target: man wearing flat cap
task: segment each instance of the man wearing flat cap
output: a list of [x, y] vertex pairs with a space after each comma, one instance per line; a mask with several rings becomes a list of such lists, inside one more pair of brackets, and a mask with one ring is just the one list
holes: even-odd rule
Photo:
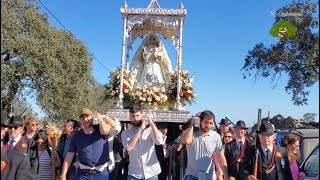
[[26, 137], [22, 135], [23, 131], [23, 126], [24, 124], [22, 119], [21, 116], [12, 116], [9, 120], [8, 125], [7, 123], [8, 128], [8, 132], [9, 136], [5, 138], [3, 144], [2, 149], [6, 148], [11, 149], [18, 152], [28, 157], [30, 161], [30, 165], [29, 170], [34, 179], [36, 179], [37, 175], [38, 167], [38, 163], [37, 152], [35, 142], [33, 139], [29, 139]]
[[[109, 173], [108, 166], [110, 165], [109, 160], [109, 151], [108, 136], [110, 132], [111, 128], [115, 128], [117, 124], [116, 123], [113, 118], [100, 114], [96, 112], [94, 114], [89, 108], [83, 108], [80, 113], [79, 117], [82, 128], [74, 134], [70, 143], [69, 148], [64, 160], [60, 178], [60, 180], [67, 180], [66, 175], [69, 167], [76, 153], [77, 153], [77, 159], [79, 162], [79, 168], [77, 172], [76, 179], [100, 179], [109, 180]], [[94, 118], [100, 125], [93, 125]]]
[[[255, 180], [259, 179], [264, 180], [293, 180], [292, 176], [287, 152], [283, 147], [275, 145], [274, 141], [276, 138], [276, 131], [271, 123], [266, 122], [262, 124], [257, 132], [259, 138], [260, 144], [256, 146], [257, 149], [253, 146], [245, 150], [243, 166], [241, 170], [242, 178], [246, 180]], [[254, 161], [256, 149], [259, 153], [258, 160], [258, 168], [257, 177], [253, 176]]]
[[241, 180], [240, 169], [242, 165], [244, 156], [245, 149], [250, 147], [251, 146], [249, 142], [247, 141], [245, 137], [247, 132], [248, 127], [247, 129], [245, 122], [241, 120], [239, 120], [236, 124], [234, 128], [235, 130], [235, 136], [237, 137], [230, 142], [226, 144], [225, 145], [225, 156], [227, 161], [228, 167], [229, 180]]

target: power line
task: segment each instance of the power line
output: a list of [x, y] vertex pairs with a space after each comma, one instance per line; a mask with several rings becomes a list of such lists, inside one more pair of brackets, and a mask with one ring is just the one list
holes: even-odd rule
[[40, 4], [49, 12], [60, 25], [65, 29], [67, 29], [58, 19], [45, 5], [40, 1], [42, 0], [39, 0]]
[[109, 68], [108, 68], [103, 64], [94, 56], [93, 57], [94, 59], [99, 62], [99, 64], [105, 68], [106, 69], [110, 71]]
[[[38, 0], [41, 5], [47, 10], [58, 23], [66, 30], [67, 30], [67, 29], [55, 15], [44, 5], [45, 4], [40, 1], [42, 0]], [[95, 60], [104, 68], [110, 71], [106, 66], [102, 63], [93, 55], [92, 55]]]

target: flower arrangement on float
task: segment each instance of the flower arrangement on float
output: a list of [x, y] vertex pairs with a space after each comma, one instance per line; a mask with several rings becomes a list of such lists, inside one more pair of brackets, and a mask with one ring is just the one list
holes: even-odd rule
[[[119, 98], [120, 90], [120, 84], [121, 68], [117, 68], [110, 71], [109, 80], [109, 81], [105, 86], [106, 90], [106, 94], [105, 99], [107, 100], [111, 100], [109, 99], [115, 100]], [[124, 70], [123, 75], [123, 82], [122, 86], [123, 90], [123, 98], [125, 99], [129, 99], [131, 98], [132, 88], [131, 82], [129, 74], [130, 73], [129, 70]]]
[[135, 103], [139, 104], [138, 105], [147, 109], [162, 109], [166, 103], [168, 99], [168, 97], [166, 93], [165, 87], [158, 87], [154, 86], [151, 84], [145, 84], [142, 86], [136, 86], [135, 90], [132, 93], [132, 97]]
[[[170, 75], [170, 82], [166, 89], [164, 86], [160, 87], [154, 86], [151, 84], [137, 85], [134, 89], [132, 86], [130, 74], [130, 70], [124, 70], [123, 79], [123, 98], [124, 108], [130, 107], [133, 103], [138, 105], [146, 109], [162, 109], [160, 110], [170, 109], [174, 108], [175, 102], [176, 104], [178, 75], [177, 71], [172, 72], [168, 75]], [[189, 72], [185, 70], [181, 70], [180, 73], [181, 86], [179, 94], [181, 103], [184, 107], [187, 104], [191, 105], [195, 102], [196, 94], [192, 86], [194, 76], [189, 76]], [[120, 81], [121, 69], [117, 68], [110, 71], [109, 82], [105, 85], [106, 93], [105, 100], [111, 100], [115, 102], [119, 99], [120, 91]]]
[[[190, 76], [189, 75], [188, 71], [184, 70], [181, 70], [180, 73], [181, 86], [179, 94], [181, 103], [184, 105], [185, 105], [188, 103], [190, 105], [195, 102], [196, 94], [192, 86], [193, 78], [194, 80], [194, 75]], [[170, 74], [170, 84], [168, 90], [168, 100], [173, 103], [174, 102], [176, 101], [177, 95], [177, 87], [178, 77], [178, 73], [179, 72], [175, 71], [171, 73]]]

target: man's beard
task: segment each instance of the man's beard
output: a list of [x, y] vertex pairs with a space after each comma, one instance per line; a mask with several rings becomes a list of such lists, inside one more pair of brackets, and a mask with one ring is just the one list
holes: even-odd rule
[[83, 125], [84, 128], [89, 128], [93, 127], [93, 122], [92, 121], [88, 123]]
[[140, 121], [133, 123], [134, 122], [130, 123], [135, 127], [140, 127], [142, 123], [142, 121]]
[[210, 130], [210, 128], [205, 128], [207, 127], [203, 128], [200, 126], [201, 131], [205, 132], [209, 132]]

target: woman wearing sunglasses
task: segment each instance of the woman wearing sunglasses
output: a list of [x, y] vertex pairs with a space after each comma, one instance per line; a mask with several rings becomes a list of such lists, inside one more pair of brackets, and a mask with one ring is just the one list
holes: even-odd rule
[[304, 179], [305, 175], [303, 172], [299, 172], [299, 166], [298, 161], [299, 163], [300, 158], [297, 153], [297, 152], [299, 149], [300, 143], [299, 145], [300, 138], [297, 136], [293, 134], [288, 134], [282, 138], [281, 142], [281, 146], [286, 148], [288, 153], [289, 161], [292, 174], [293, 180], [300, 180]]
[[224, 145], [229, 142], [230, 142], [234, 139], [234, 135], [232, 131], [230, 130], [229, 130], [225, 132], [223, 136], [223, 143]]
[[36, 134], [34, 139], [37, 145], [39, 162], [39, 167], [37, 180], [51, 180], [52, 178], [52, 163], [51, 159], [55, 159], [56, 164], [54, 165], [57, 167], [61, 166], [60, 165], [60, 161], [56, 152], [52, 152], [48, 142], [48, 137], [44, 132], [40, 132]]

